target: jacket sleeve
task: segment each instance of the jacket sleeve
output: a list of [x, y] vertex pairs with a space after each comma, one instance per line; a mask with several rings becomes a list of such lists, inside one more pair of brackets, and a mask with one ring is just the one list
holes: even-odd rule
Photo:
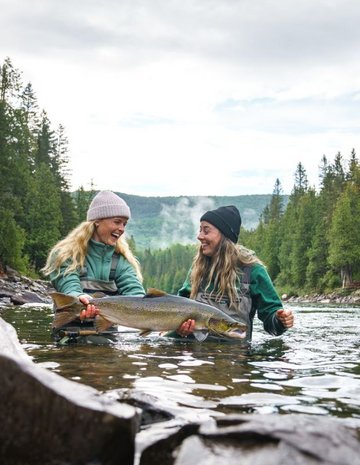
[[185, 297], [189, 298], [191, 293], [191, 286], [190, 282], [191, 268], [188, 272], [187, 276], [182, 286], [179, 290], [177, 294], [179, 296]]
[[283, 308], [283, 305], [279, 296], [265, 267], [259, 264], [255, 264], [251, 270], [250, 281], [250, 291], [252, 299], [252, 311], [257, 312], [259, 318], [263, 323], [264, 330], [270, 334], [275, 335], [280, 335], [286, 331], [286, 329], [276, 316], [276, 311]]
[[119, 262], [115, 279], [115, 281], [120, 295], [145, 295], [145, 291], [143, 286], [139, 279], [133, 266], [124, 258]]
[[75, 272], [67, 273], [65, 275], [65, 270], [69, 262], [65, 262], [60, 268], [59, 272], [55, 271], [50, 274], [50, 279], [52, 284], [57, 291], [66, 294], [74, 296], [78, 296], [83, 294], [82, 287], [80, 283], [80, 278], [79, 273]]

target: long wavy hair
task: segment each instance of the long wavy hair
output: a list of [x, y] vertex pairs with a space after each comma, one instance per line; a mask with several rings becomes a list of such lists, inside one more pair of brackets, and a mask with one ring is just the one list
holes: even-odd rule
[[195, 299], [201, 287], [206, 292], [210, 291], [217, 301], [228, 297], [231, 306], [235, 304], [238, 297], [238, 292], [237, 288], [240, 283], [241, 270], [241, 266], [248, 265], [252, 265], [256, 263], [262, 263], [252, 250], [248, 249], [241, 245], [235, 244], [223, 234], [218, 248], [215, 254], [211, 257], [204, 255], [200, 244], [192, 264], [192, 270], [190, 278], [191, 282], [191, 292], [190, 297]]
[[[42, 271], [45, 276], [55, 271], [59, 272], [62, 265], [69, 260], [69, 264], [65, 270], [65, 274], [81, 269], [84, 265], [88, 248], [88, 243], [92, 236], [95, 230], [95, 221], [84, 221], [75, 228], [63, 239], [56, 244], [51, 250], [48, 256], [47, 261]], [[142, 275], [139, 262], [131, 251], [129, 246], [124, 237], [120, 236], [115, 245], [115, 252], [123, 255], [134, 268], [140, 281], [142, 281]]]

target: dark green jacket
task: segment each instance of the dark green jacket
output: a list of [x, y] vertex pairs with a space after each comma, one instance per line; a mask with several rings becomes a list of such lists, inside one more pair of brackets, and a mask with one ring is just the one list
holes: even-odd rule
[[[277, 310], [283, 308], [282, 303], [270, 278], [265, 267], [260, 264], [255, 264], [250, 267], [250, 282], [249, 291], [251, 299], [251, 308], [249, 316], [252, 322], [256, 312], [258, 317], [263, 323], [265, 331], [273, 335], [281, 335], [286, 329], [283, 325], [277, 318], [275, 314]], [[179, 296], [189, 297], [191, 292], [190, 275], [191, 269], [182, 287], [178, 292]]]

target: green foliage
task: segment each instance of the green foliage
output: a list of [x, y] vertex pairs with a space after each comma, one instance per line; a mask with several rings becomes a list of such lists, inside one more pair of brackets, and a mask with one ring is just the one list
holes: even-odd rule
[[74, 197], [74, 199], [76, 208], [77, 218], [79, 223], [86, 221], [86, 216], [89, 205], [94, 194], [94, 191], [85, 191], [83, 187], [81, 187], [75, 192]]
[[0, 264], [8, 265], [9, 266], [25, 273], [27, 266], [26, 258], [23, 253], [23, 249], [25, 240], [25, 232], [16, 222], [13, 214], [11, 210], [1, 206], [0, 209]]
[[360, 187], [354, 182], [350, 181], [336, 204], [331, 226], [330, 235], [329, 255], [328, 260], [331, 266], [340, 271], [342, 276], [344, 285], [351, 285], [353, 268], [359, 268], [360, 264]]
[[29, 207], [29, 217], [30, 221], [28, 226], [26, 246], [26, 250], [29, 257], [31, 266], [37, 271], [44, 266], [50, 248], [61, 238], [60, 227], [62, 219], [60, 205], [60, 194], [56, 188], [50, 168], [44, 163], [39, 166], [35, 176], [35, 186]]
[[141, 264], [144, 278], [144, 287], [147, 288], [153, 287], [158, 288], [172, 294], [176, 294], [185, 280], [197, 248], [193, 245], [188, 245], [174, 244], [164, 250], [160, 249], [153, 251], [147, 249], [138, 253], [138, 257]]
[[274, 188], [273, 193], [268, 206], [266, 206], [261, 216], [260, 222], [256, 230], [255, 239], [253, 242], [251, 249], [255, 250], [257, 254], [265, 264], [269, 273], [274, 281], [276, 279], [280, 271], [279, 256], [279, 252], [281, 241], [281, 219], [283, 215], [284, 202], [283, 201], [282, 190], [280, 181], [277, 178]]
[[[0, 204], [3, 208], [0, 228], [1, 232], [0, 248], [1, 252], [0, 261], [2, 265], [9, 265], [28, 272], [32, 269], [36, 271], [43, 266], [49, 250], [60, 237], [68, 232], [77, 222], [75, 205], [68, 189], [66, 165], [67, 161], [66, 155], [67, 149], [66, 138], [62, 127], [57, 131], [52, 130], [49, 118], [43, 110], [40, 115], [35, 96], [30, 83], [24, 87], [21, 81], [21, 73], [14, 68], [8, 57], [0, 67]], [[30, 265], [31, 269], [24, 270]]]

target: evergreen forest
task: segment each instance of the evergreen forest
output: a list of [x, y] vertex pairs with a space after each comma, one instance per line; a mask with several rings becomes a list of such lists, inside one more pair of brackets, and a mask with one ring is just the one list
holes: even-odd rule
[[[147, 198], [119, 193], [128, 203], [135, 219], [128, 226], [128, 240], [142, 267], [145, 287], [156, 287], [175, 294], [183, 283], [195, 253], [196, 223], [202, 212], [220, 205], [236, 204], [244, 217], [240, 236], [241, 243], [256, 252], [265, 264], [279, 291], [291, 295], [296, 294], [330, 292], [338, 288], [351, 289], [360, 284], [360, 166], [354, 148], [346, 159], [339, 151], [332, 160], [323, 155], [319, 162], [319, 186], [309, 186], [305, 167], [300, 161], [294, 169], [294, 184], [290, 196], [283, 195], [280, 179], [275, 180], [272, 194], [260, 196], [217, 197], [207, 199], [192, 197]], [[53, 128], [46, 111], [38, 107], [36, 95], [30, 83], [23, 84], [21, 72], [14, 67], [9, 57], [0, 66], [0, 274], [7, 266], [29, 276], [38, 277], [51, 247], [86, 217], [87, 209], [96, 189], [85, 190], [81, 185], [75, 192], [70, 191], [69, 146], [64, 127]], [[170, 230], [178, 232], [166, 235], [165, 218], [174, 219]], [[181, 216], [186, 229], [177, 230], [180, 226], [176, 212]], [[165, 238], [163, 242], [154, 241], [154, 237], [161, 237], [162, 232]]]

